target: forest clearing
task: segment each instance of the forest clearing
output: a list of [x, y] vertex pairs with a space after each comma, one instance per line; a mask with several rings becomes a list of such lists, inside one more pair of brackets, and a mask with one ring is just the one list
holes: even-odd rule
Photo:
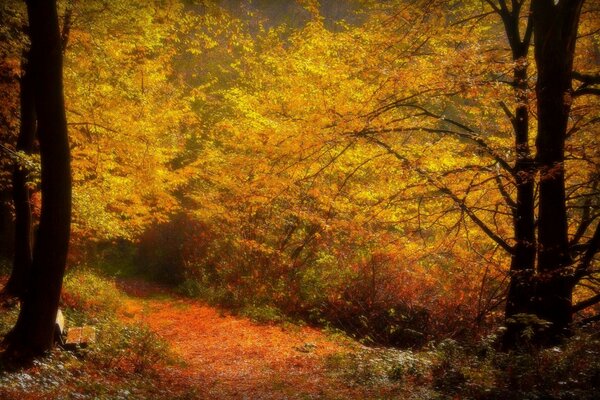
[[600, 0], [2, 0], [0, 10], [0, 399], [597, 399], [600, 388]]

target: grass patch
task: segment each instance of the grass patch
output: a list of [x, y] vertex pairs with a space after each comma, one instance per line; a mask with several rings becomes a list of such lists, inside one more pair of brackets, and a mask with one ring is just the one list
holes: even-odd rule
[[[112, 280], [104, 278], [87, 269], [70, 270], [65, 278], [62, 305], [67, 322], [67, 327], [87, 324], [95, 326], [98, 340], [87, 348], [74, 351], [65, 351], [57, 348], [44, 357], [34, 361], [33, 365], [16, 371], [0, 364], [0, 398], [6, 400], [53, 399], [190, 399], [201, 398], [196, 388], [168, 373], [169, 367], [179, 362], [170, 351], [166, 342], [140, 323], [124, 323], [117, 317], [119, 305], [124, 298]], [[6, 334], [15, 323], [18, 313], [18, 306], [0, 312], [0, 335]]]
[[255, 322], [264, 324], [273, 323], [282, 323], [287, 320], [284, 314], [277, 308], [273, 306], [269, 305], [246, 305], [240, 310], [239, 314], [246, 317]]

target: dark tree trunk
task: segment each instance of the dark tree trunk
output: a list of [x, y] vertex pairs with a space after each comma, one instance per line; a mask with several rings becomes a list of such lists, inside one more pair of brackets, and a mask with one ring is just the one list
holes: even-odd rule
[[[5, 294], [22, 299], [25, 292], [28, 278], [31, 269], [32, 259], [32, 219], [30, 203], [30, 194], [27, 185], [27, 169], [19, 165], [15, 165], [12, 180], [14, 209], [15, 207], [15, 228], [13, 264], [11, 275], [4, 289]], [[35, 136], [36, 124], [33, 81], [28, 53], [26, 51], [23, 56], [23, 75], [20, 81], [20, 130], [16, 147], [17, 151], [22, 151], [28, 154], [32, 153]]]
[[31, 42], [31, 59], [40, 149], [42, 174], [41, 179], [42, 207], [40, 221], [34, 248], [31, 275], [17, 322], [9, 338], [9, 352], [21, 356], [42, 354], [53, 346], [54, 324], [58, 307], [67, 254], [70, 230], [71, 198], [71, 184], [69, 150], [62, 82], [62, 47], [57, 14], [56, 1], [44, 0], [29, 0], [27, 4]]
[[534, 181], [536, 173], [529, 146], [528, 73], [527, 58], [531, 35], [530, 20], [522, 39], [519, 30], [520, 9], [515, 9], [510, 13], [504, 10], [503, 21], [507, 36], [512, 52], [512, 57], [515, 64], [513, 73], [516, 107], [512, 121], [515, 140], [515, 148], [516, 160], [513, 172], [516, 188], [516, 198], [513, 211], [513, 226], [515, 238], [514, 252], [511, 257], [510, 280], [507, 296], [505, 315], [506, 321], [513, 321], [507, 324], [507, 330], [503, 338], [503, 348], [510, 348], [516, 345], [520, 338], [524, 326], [513, 318], [519, 314], [529, 314], [533, 312], [532, 301], [534, 297], [534, 279], [536, 252], [535, 221], [534, 212]]
[[8, 260], [12, 258], [14, 254], [14, 225], [13, 216], [10, 208], [11, 196], [11, 191], [7, 189], [0, 191], [0, 258]]
[[569, 270], [572, 262], [569, 254], [565, 186], [564, 151], [568, 121], [571, 105], [573, 60], [580, 12], [583, 0], [560, 1], [556, 6], [553, 0], [532, 0], [532, 16], [534, 23], [534, 39], [535, 57], [538, 73], [536, 85], [538, 121], [538, 130], [536, 142], [538, 167], [540, 172], [539, 191], [538, 236], [539, 243], [537, 255], [538, 263], [537, 316], [551, 323], [550, 328], [540, 334], [539, 342], [551, 344], [566, 333], [572, 317], [572, 294], [573, 288]]
[[534, 186], [535, 170], [528, 143], [529, 137], [527, 99], [527, 75], [526, 66], [519, 66], [515, 71], [515, 79], [518, 86], [517, 99], [520, 105], [516, 108], [515, 121], [515, 137], [516, 161], [514, 170], [517, 192], [514, 220], [513, 222], [516, 242], [511, 262], [511, 272], [515, 274], [514, 279], [516, 284], [511, 286], [515, 294], [512, 299], [510, 295], [507, 304], [507, 314], [527, 313], [532, 311], [531, 306], [533, 295], [532, 289], [536, 254], [536, 246], [534, 208]]

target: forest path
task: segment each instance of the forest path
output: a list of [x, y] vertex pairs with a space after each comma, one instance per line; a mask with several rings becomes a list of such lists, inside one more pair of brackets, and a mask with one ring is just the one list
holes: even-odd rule
[[119, 283], [119, 287], [127, 294], [123, 315], [125, 319], [142, 322], [169, 343], [174, 352], [186, 365], [169, 367], [171, 378], [199, 389], [199, 398], [214, 399], [358, 399], [381, 398], [382, 393], [371, 393], [370, 389], [354, 386], [326, 371], [325, 362], [327, 355], [348, 351], [348, 346], [334, 341], [321, 331], [308, 327], [261, 325], [241, 317], [226, 315], [216, 309], [198, 301], [176, 297], [157, 287], [143, 282], [128, 281]]

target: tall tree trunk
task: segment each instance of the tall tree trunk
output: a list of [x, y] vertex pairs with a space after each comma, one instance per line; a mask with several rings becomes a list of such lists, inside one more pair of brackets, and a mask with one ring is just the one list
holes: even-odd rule
[[14, 257], [14, 224], [12, 212], [10, 208], [12, 194], [10, 189], [0, 190], [0, 258], [8, 260]]
[[9, 352], [22, 356], [42, 354], [53, 346], [54, 326], [66, 261], [70, 231], [71, 199], [71, 184], [69, 150], [62, 81], [62, 48], [55, 0], [29, 0], [27, 4], [31, 42], [31, 59], [34, 84], [35, 103], [38, 125], [38, 137], [40, 144], [41, 166], [41, 184], [42, 202], [40, 222], [34, 249], [31, 276], [17, 322], [9, 338]]
[[[27, 187], [27, 169], [19, 165], [15, 165], [12, 178], [14, 209], [15, 207], [15, 230], [13, 264], [11, 275], [4, 289], [5, 294], [23, 299], [32, 262], [32, 220], [29, 189]], [[22, 69], [23, 74], [20, 80], [20, 129], [16, 147], [17, 151], [22, 151], [27, 154], [32, 154], [35, 136], [36, 124], [33, 81], [28, 52], [24, 52], [22, 60], [23, 65]]]
[[516, 187], [516, 198], [513, 211], [513, 227], [515, 239], [514, 251], [511, 257], [510, 278], [505, 311], [505, 319], [512, 322], [507, 324], [507, 330], [503, 338], [503, 348], [509, 348], [515, 346], [519, 341], [524, 326], [513, 318], [519, 314], [529, 314], [533, 312], [532, 301], [534, 297], [534, 278], [536, 254], [535, 220], [534, 213], [534, 189], [535, 169], [529, 145], [529, 130], [528, 63], [527, 59], [531, 36], [531, 20], [529, 20], [522, 39], [519, 30], [520, 8], [514, 8], [511, 13], [507, 10], [502, 10], [502, 17], [506, 33], [512, 52], [512, 58], [514, 63], [513, 76], [514, 92], [516, 107], [512, 120], [513, 129], [515, 138], [515, 149], [516, 159], [513, 171]]
[[582, 0], [560, 0], [557, 5], [553, 0], [532, 0], [532, 16], [534, 23], [534, 37], [535, 57], [538, 73], [536, 85], [538, 121], [538, 130], [536, 142], [538, 167], [540, 172], [539, 191], [538, 236], [539, 243], [537, 255], [538, 263], [537, 316], [551, 323], [551, 327], [541, 334], [539, 340], [544, 343], [554, 343], [567, 330], [572, 318], [572, 287], [569, 268], [572, 262], [569, 254], [565, 186], [564, 151], [568, 120], [570, 112], [572, 87], [571, 82], [576, 38]]

